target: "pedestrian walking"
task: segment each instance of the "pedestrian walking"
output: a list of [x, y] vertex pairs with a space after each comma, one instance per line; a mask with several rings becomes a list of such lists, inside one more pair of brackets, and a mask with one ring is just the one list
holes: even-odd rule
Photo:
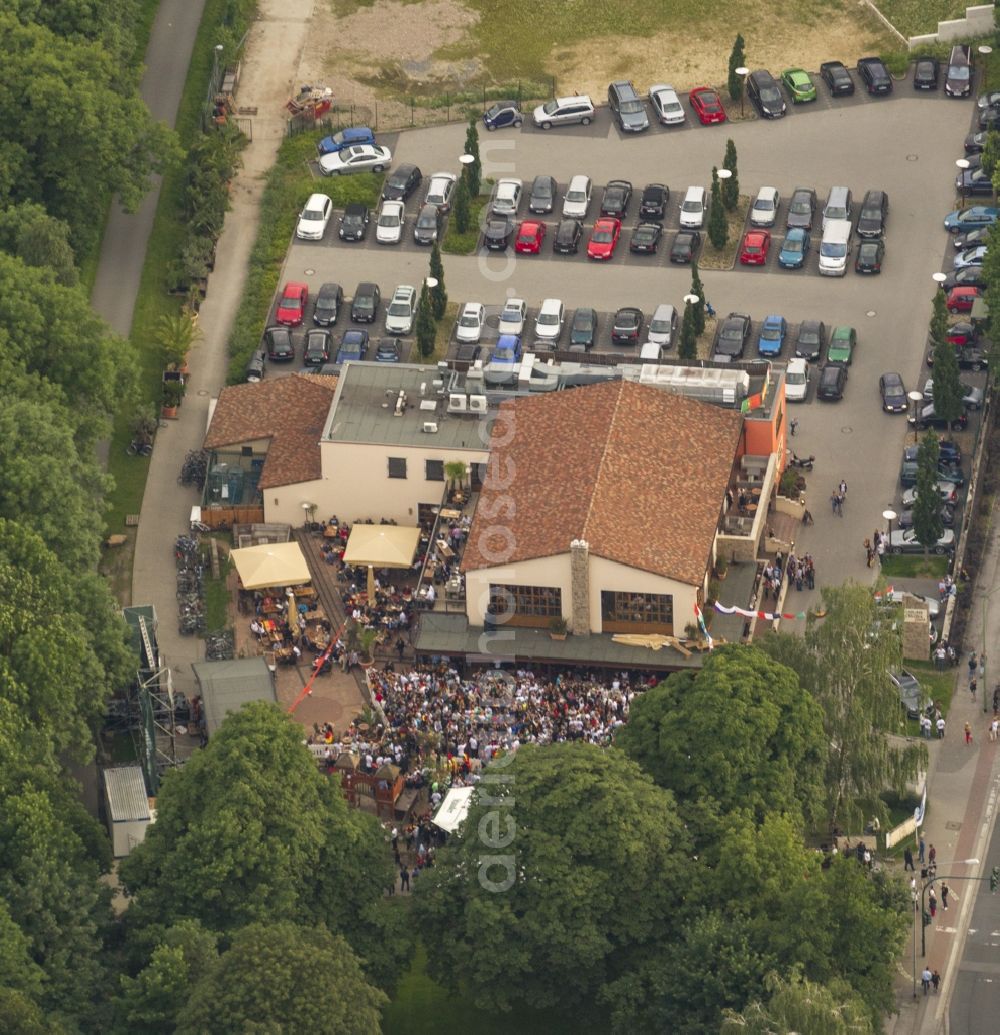
[[789, 423], [789, 427], [790, 437], [795, 437], [797, 429], [798, 424], [798, 420], [796, 418], [792, 418]]
[[973, 676], [970, 682], [969, 688], [972, 699], [974, 700], [976, 699], [977, 685], [977, 679]]
[[405, 865], [400, 868], [401, 891], [409, 891], [410, 885], [409, 871]]
[[1000, 711], [1000, 683], [994, 688], [992, 704], [994, 713]]
[[932, 842], [929, 846], [928, 855], [927, 859], [929, 866], [933, 866], [936, 867], [936, 849]]
[[716, 315], [716, 311], [714, 307], [706, 299], [705, 304], [705, 310], [706, 314], [710, 317], [714, 317]]
[[931, 987], [933, 979], [933, 975], [929, 968], [925, 966], [921, 976], [923, 992], [925, 996], [927, 996]]
[[966, 745], [972, 745], [973, 741], [972, 728], [969, 722], [964, 723], [964, 731], [965, 741]]
[[847, 485], [846, 481], [842, 478], [840, 482], [838, 487], [839, 493], [842, 497], [846, 497], [847, 493]]
[[831, 495], [830, 500], [831, 500], [832, 512], [835, 516], [838, 512], [838, 509], [840, 505], [840, 498], [836, 490], [834, 490]]
[[866, 554], [866, 566], [871, 569], [875, 553], [870, 540], [866, 538], [863, 543]]
[[933, 987], [934, 992], [936, 995], [939, 991], [939, 989], [941, 978], [940, 973], [935, 969], [932, 973], [931, 979]]
[[969, 676], [970, 680], [974, 677], [978, 664], [978, 660], [975, 651], [972, 651], [969, 658], [968, 663]]
[[936, 918], [937, 904], [937, 897], [932, 886], [929, 892], [928, 900], [929, 906], [929, 911], [932, 919]]
[[918, 860], [922, 865], [925, 861], [925, 840], [921, 835], [918, 842]]
[[940, 885], [942, 909], [946, 911], [948, 908], [948, 897], [951, 890], [945, 881], [942, 881]]
[[943, 739], [945, 734], [945, 729], [946, 723], [943, 716], [939, 716], [936, 722], [936, 726], [939, 739]]
[[1000, 717], [995, 714], [990, 724], [989, 731], [989, 736], [991, 741], [996, 742], [1000, 733]]
[[922, 734], [926, 739], [930, 739], [932, 735], [932, 722], [929, 715], [925, 713], [920, 716], [920, 723]]
[[904, 873], [906, 870], [915, 871], [915, 869], [912, 851], [908, 847], [904, 851]]

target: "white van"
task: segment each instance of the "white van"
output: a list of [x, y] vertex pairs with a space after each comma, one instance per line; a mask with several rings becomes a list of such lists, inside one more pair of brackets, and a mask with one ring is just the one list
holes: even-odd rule
[[790, 402], [804, 402], [808, 393], [809, 373], [809, 367], [807, 361], [801, 358], [793, 358], [788, 361], [785, 376], [785, 398]]
[[823, 228], [824, 232], [831, 221], [838, 220], [851, 220], [852, 206], [852, 194], [849, 188], [841, 186], [833, 186], [830, 191], [826, 204], [823, 210]]
[[850, 244], [852, 225], [849, 220], [831, 220], [826, 223], [819, 251], [819, 274], [830, 276], [845, 276], [847, 263], [850, 252]]
[[701, 229], [704, 223], [706, 191], [704, 187], [698, 186], [689, 186], [680, 207], [679, 223], [682, 229]]

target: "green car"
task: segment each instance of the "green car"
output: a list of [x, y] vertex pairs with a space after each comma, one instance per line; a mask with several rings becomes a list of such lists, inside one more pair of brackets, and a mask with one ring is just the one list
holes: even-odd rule
[[781, 79], [794, 103], [815, 101], [817, 97], [816, 89], [807, 72], [799, 68], [792, 68], [782, 72]]
[[857, 341], [855, 328], [848, 326], [838, 326], [833, 331], [830, 339], [827, 358], [827, 362], [848, 365], [852, 363], [853, 354]]

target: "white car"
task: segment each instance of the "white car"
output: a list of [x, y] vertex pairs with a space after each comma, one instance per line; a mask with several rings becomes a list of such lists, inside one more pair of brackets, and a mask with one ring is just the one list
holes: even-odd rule
[[534, 333], [536, 339], [544, 342], [553, 343], [557, 342], [561, 335], [565, 316], [564, 304], [561, 300], [553, 298], [543, 300], [535, 321]]
[[500, 314], [498, 331], [500, 335], [509, 334], [522, 335], [526, 314], [526, 304], [524, 300], [516, 298], [512, 298], [507, 300]]
[[521, 179], [511, 178], [502, 178], [497, 182], [492, 205], [492, 210], [495, 215], [515, 217], [519, 206], [523, 185]]
[[686, 116], [673, 86], [669, 84], [657, 84], [650, 87], [648, 94], [652, 107], [661, 124], [668, 125], [684, 124]]
[[[954, 502], [957, 498], [958, 487], [956, 483], [939, 479], [936, 483], [937, 492], [941, 502]], [[913, 506], [917, 498], [918, 493], [916, 486], [908, 489], [903, 493], [901, 498], [903, 506], [908, 508]]]
[[[894, 529], [889, 537], [889, 551], [894, 554], [909, 553], [924, 553], [924, 547], [916, 537], [914, 530], [910, 528], [904, 530]], [[945, 529], [942, 535], [930, 549], [930, 551], [940, 555], [946, 553], [954, 549], [955, 532], [951, 529]]]
[[315, 193], [310, 196], [299, 216], [295, 235], [300, 239], [309, 240], [322, 240], [332, 215], [333, 209], [331, 198], [324, 194]]
[[706, 206], [706, 191], [704, 187], [696, 186], [689, 186], [680, 207], [679, 222], [682, 229], [701, 229], [703, 225]]
[[400, 285], [395, 290], [387, 308], [385, 320], [385, 329], [388, 334], [405, 335], [411, 332], [415, 317], [417, 305], [417, 296], [416, 289], [409, 285]]
[[429, 181], [425, 197], [425, 204], [431, 204], [438, 208], [443, 214], [447, 214], [450, 210], [457, 181], [457, 177], [453, 174], [445, 172], [434, 173]]
[[405, 220], [405, 207], [401, 201], [391, 200], [386, 200], [382, 202], [377, 222], [376, 231], [376, 242], [386, 244], [392, 244], [401, 242]]
[[584, 219], [589, 208], [592, 192], [592, 183], [590, 178], [585, 175], [580, 174], [572, 176], [564, 199], [563, 210], [563, 216], [567, 218]]
[[893, 590], [885, 595], [888, 600], [897, 604], [902, 604], [904, 597], [913, 597], [927, 605], [929, 619], [933, 621], [938, 618], [940, 611], [940, 605], [938, 600], [916, 593], [912, 593], [902, 590]]
[[750, 222], [753, 227], [767, 228], [774, 226], [780, 201], [779, 193], [775, 187], [765, 186], [760, 189], [751, 209], [750, 216]]
[[785, 376], [785, 397], [790, 402], [804, 402], [808, 393], [809, 375], [809, 366], [807, 360], [800, 358], [791, 358], [787, 364]]
[[462, 343], [476, 344], [480, 339], [485, 319], [485, 306], [480, 303], [471, 302], [465, 303], [459, 316], [456, 333], [457, 340]]
[[390, 165], [393, 156], [389, 148], [376, 145], [353, 145], [342, 150], [324, 155], [319, 160], [320, 171], [325, 175], [339, 175], [362, 171], [380, 172]]

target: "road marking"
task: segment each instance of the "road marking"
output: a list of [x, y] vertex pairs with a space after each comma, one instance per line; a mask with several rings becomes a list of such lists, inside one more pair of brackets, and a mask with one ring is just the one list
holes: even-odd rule
[[938, 932], [952, 934], [957, 933], [957, 928], [951, 927], [946, 927], [936, 926], [934, 931]]

